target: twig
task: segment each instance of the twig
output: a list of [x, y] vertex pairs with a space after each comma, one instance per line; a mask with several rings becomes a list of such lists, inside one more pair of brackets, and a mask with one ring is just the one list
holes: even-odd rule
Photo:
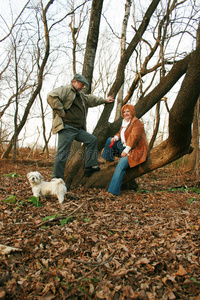
[[101, 262], [99, 263], [100, 262], [87, 261], [75, 259], [71, 259], [71, 261], [72, 261], [84, 264], [88, 264], [93, 265], [99, 267], [104, 265], [110, 262], [115, 254], [116, 252], [116, 250], [114, 250], [106, 260], [106, 261]]
[[108, 260], [99, 263], [97, 262], [87, 261], [75, 259], [71, 259], [71, 261], [79, 263], [86, 264], [88, 265], [89, 264], [93, 266], [94, 266], [96, 267], [82, 277], [74, 280], [75, 281], [69, 281], [72, 282], [76, 282], [80, 281], [85, 278], [96, 270], [99, 269], [99, 273], [100, 281], [102, 281], [102, 271], [101, 267], [106, 264], [110, 262], [114, 256], [116, 252], [116, 250], [114, 250], [107, 259]]
[[75, 281], [70, 281], [70, 284], [72, 282], [76, 282], [80, 281], [85, 278], [92, 273], [97, 269], [100, 268], [98, 266], [96, 267], [89, 272], [83, 276], [79, 278], [74, 280]]
[[53, 218], [53, 217], [50, 219], [43, 222], [42, 222], [36, 226], [36, 228], [40, 227], [47, 224], [47, 223], [54, 222], [60, 220], [65, 219], [69, 217], [79, 210], [82, 207], [89, 201], [92, 200], [94, 200], [93, 196], [92, 198], [88, 198], [85, 202], [78, 206], [77, 208], [67, 215], [64, 215]]

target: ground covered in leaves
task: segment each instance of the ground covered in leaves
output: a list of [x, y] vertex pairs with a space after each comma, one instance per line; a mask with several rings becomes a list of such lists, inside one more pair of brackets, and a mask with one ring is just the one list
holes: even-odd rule
[[0, 299], [141, 299], [149, 300], [158, 299], [200, 299], [200, 194], [200, 187], [198, 179], [192, 174], [185, 174], [177, 165], [172, 165], [146, 175], [136, 180], [139, 185], [139, 191], [122, 191], [119, 197], [110, 197], [105, 190], [96, 189], [72, 188], [68, 191], [64, 204], [60, 205], [56, 199], [37, 199], [32, 197], [31, 189], [26, 177], [27, 172], [38, 170], [44, 176], [45, 180], [51, 180], [52, 164], [39, 161], [29, 162], [23, 161], [13, 165], [10, 161], [0, 160], [0, 244], [6, 246], [0, 248]]

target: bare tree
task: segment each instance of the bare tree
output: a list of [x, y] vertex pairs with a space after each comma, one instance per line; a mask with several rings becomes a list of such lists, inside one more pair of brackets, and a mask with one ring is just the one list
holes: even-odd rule
[[36, 87], [28, 102], [24, 112], [24, 114], [20, 122], [15, 129], [15, 131], [9, 143], [7, 148], [4, 153], [3, 152], [2, 158], [7, 158], [12, 148], [13, 144], [14, 141], [19, 134], [25, 123], [27, 119], [30, 109], [39, 93], [42, 87], [44, 69], [48, 59], [49, 53], [50, 44], [49, 43], [49, 32], [47, 24], [47, 17], [46, 15], [49, 8], [52, 4], [54, 0], [50, 0], [47, 4], [45, 8], [43, 8], [43, 5], [41, 1], [42, 15], [45, 37], [45, 52], [40, 65], [40, 62], [41, 58], [40, 54], [40, 50], [38, 47], [37, 56], [37, 62], [38, 68], [37, 83]]
[[[126, 48], [126, 39], [127, 27], [128, 21], [130, 14], [130, 10], [132, 2], [132, 0], [126, 0], [125, 9], [125, 13], [122, 25], [121, 42], [121, 57], [122, 57]], [[123, 101], [124, 89], [124, 85], [123, 83], [119, 91], [117, 99], [117, 104], [115, 116], [115, 121], [118, 120], [121, 114], [121, 110]]]
[[39, 96], [41, 108], [41, 114], [42, 122], [43, 134], [43, 138], [45, 143], [44, 150], [46, 149], [47, 158], [49, 158], [49, 151], [48, 144], [48, 140], [46, 136], [46, 130], [45, 121], [45, 117], [43, 103], [41, 95], [41, 93], [39, 93]]
[[[79, 35], [82, 28], [86, 19], [87, 19], [88, 11], [85, 12], [87, 13], [84, 13], [85, 3], [84, 3], [78, 15], [79, 20], [76, 23], [76, 16], [75, 11], [71, 16], [71, 21], [69, 24], [69, 25], [71, 32], [73, 45], [72, 50], [72, 57], [73, 73], [74, 75], [77, 73], [76, 68], [77, 59], [76, 58], [77, 47], [79, 46], [78, 41]], [[75, 0], [72, 0], [72, 8], [73, 12], [75, 8], [74, 1]]]

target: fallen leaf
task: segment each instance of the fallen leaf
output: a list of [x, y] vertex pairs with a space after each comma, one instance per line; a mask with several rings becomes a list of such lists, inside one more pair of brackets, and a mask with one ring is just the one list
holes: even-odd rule
[[177, 272], [176, 273], [177, 276], [183, 276], [187, 274], [187, 272], [182, 265], [179, 265], [179, 268]]

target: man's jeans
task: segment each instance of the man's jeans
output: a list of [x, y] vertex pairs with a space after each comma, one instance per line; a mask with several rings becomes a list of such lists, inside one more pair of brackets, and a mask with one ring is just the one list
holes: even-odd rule
[[97, 138], [93, 135], [89, 133], [82, 129], [79, 129], [69, 125], [65, 124], [63, 129], [62, 130], [58, 132], [58, 145], [57, 152], [55, 157], [53, 174], [52, 177], [56, 177], [64, 179], [64, 174], [66, 161], [70, 153], [71, 146], [73, 141], [75, 140], [79, 142], [83, 143], [86, 145], [85, 156], [85, 167], [89, 167], [98, 165], [98, 159], [97, 142]]
[[[126, 171], [129, 167], [128, 159], [127, 156], [120, 158], [112, 178], [109, 186], [108, 191], [109, 192], [115, 195], [119, 195], [121, 187], [123, 180], [124, 175]], [[125, 148], [121, 142], [122, 141], [119, 141], [115, 142], [111, 149], [109, 146], [111, 142], [111, 138], [108, 138], [106, 142], [102, 156], [104, 158], [108, 161], [114, 161], [114, 155], [118, 154], [122, 155], [121, 154]]]

